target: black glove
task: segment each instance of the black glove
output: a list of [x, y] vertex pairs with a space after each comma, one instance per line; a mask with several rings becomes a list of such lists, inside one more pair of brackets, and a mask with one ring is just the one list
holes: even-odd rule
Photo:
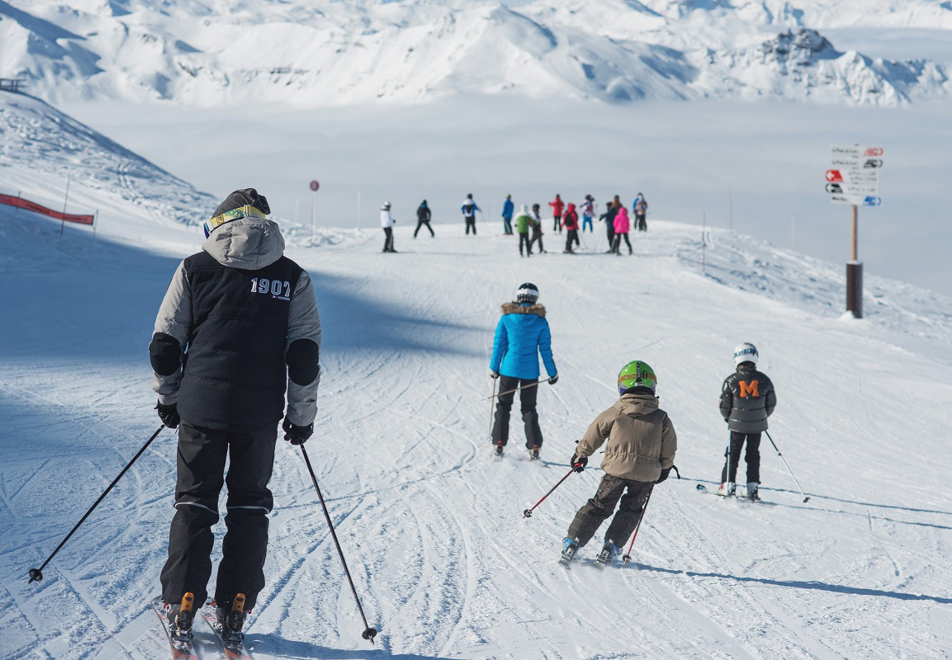
[[313, 423], [306, 426], [299, 426], [292, 423], [285, 417], [282, 427], [285, 432], [284, 439], [294, 445], [302, 445], [310, 438], [313, 433]]
[[547, 382], [551, 385], [553, 385], [557, 383], [558, 379], [558, 374], [555, 375], [549, 378]]
[[588, 461], [587, 457], [583, 458], [579, 458], [574, 452], [571, 459], [571, 464], [576, 472], [582, 472]]
[[166, 405], [158, 401], [155, 409], [158, 411], [158, 415], [162, 423], [169, 428], [178, 428], [180, 421], [180, 417], [177, 411], [177, 404], [172, 404]]
[[493, 380], [498, 379], [500, 375], [498, 371], [490, 370], [490, 376]]
[[670, 468], [665, 468], [661, 470], [661, 474], [655, 483], [658, 484], [666, 480], [670, 473], [672, 468], [668, 467]]

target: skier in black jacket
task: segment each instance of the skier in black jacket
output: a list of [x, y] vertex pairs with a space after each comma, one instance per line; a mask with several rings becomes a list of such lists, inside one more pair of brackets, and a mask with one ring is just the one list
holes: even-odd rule
[[[284, 417], [285, 439], [298, 446], [312, 435], [319, 379], [320, 319], [309, 274], [283, 254], [284, 242], [277, 225], [266, 218], [270, 210], [266, 199], [251, 188], [231, 192], [205, 224], [206, 238], [202, 251], [185, 259], [177, 268], [159, 311], [149, 349], [159, 417], [166, 426], [179, 429], [175, 515], [171, 525], [168, 559], [161, 573], [162, 593], [175, 635], [190, 635], [191, 618], [180, 605], [187, 594], [192, 594], [194, 610], [205, 602], [211, 570], [212, 526], [219, 520], [219, 491], [227, 482], [226, 525], [215, 595], [221, 625], [236, 635], [265, 582], [263, 570], [268, 540], [268, 516], [274, 503], [268, 484], [272, 474], [278, 422]], [[231, 612], [242, 594], [245, 610]], [[227, 478], [223, 474], [227, 456], [230, 460]]]
[[421, 227], [425, 226], [431, 232], [431, 237], [435, 237], [435, 233], [430, 225], [431, 211], [427, 204], [427, 200], [423, 200], [417, 211], [418, 223], [413, 235], [415, 239]]
[[722, 471], [720, 487], [718, 493], [724, 495], [733, 495], [735, 491], [735, 481], [742, 447], [746, 441], [747, 495], [752, 500], [759, 499], [758, 490], [760, 479], [760, 459], [759, 446], [762, 434], [768, 427], [768, 418], [776, 407], [776, 395], [772, 381], [755, 367], [760, 354], [752, 343], [742, 343], [736, 347], [734, 354], [736, 372], [727, 377], [723, 384], [719, 404], [721, 413], [730, 430], [729, 460]]

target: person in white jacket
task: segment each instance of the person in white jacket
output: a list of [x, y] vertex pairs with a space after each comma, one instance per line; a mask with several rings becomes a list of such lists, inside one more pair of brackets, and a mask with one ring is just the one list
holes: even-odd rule
[[389, 201], [382, 204], [380, 215], [380, 222], [385, 234], [385, 242], [383, 250], [384, 253], [389, 252], [394, 253], [398, 252], [393, 248], [393, 226], [395, 221], [392, 216], [390, 211], [391, 205]]

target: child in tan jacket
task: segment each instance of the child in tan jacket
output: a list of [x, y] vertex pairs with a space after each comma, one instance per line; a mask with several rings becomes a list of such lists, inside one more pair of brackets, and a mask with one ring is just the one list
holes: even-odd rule
[[619, 399], [613, 406], [596, 417], [587, 430], [572, 456], [572, 465], [581, 472], [592, 454], [605, 444], [605, 458], [600, 466], [605, 473], [594, 496], [578, 510], [563, 542], [562, 564], [568, 567], [579, 549], [588, 543], [604, 520], [611, 516], [620, 499], [620, 505], [606, 533], [604, 545], [595, 561], [606, 565], [633, 532], [643, 512], [644, 505], [653, 485], [665, 480], [674, 464], [677, 442], [675, 430], [666, 412], [660, 408], [656, 394], [657, 378], [652, 368], [642, 361], [631, 361], [621, 371], [618, 378]]

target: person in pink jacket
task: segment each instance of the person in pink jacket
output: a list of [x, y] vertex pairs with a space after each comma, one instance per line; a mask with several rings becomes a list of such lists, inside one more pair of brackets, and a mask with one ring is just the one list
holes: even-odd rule
[[633, 254], [632, 247], [628, 235], [630, 228], [630, 220], [626, 209], [623, 204], [618, 210], [613, 222], [615, 235], [612, 248], [612, 252], [620, 256], [620, 240], [623, 238], [629, 250], [629, 255]]

